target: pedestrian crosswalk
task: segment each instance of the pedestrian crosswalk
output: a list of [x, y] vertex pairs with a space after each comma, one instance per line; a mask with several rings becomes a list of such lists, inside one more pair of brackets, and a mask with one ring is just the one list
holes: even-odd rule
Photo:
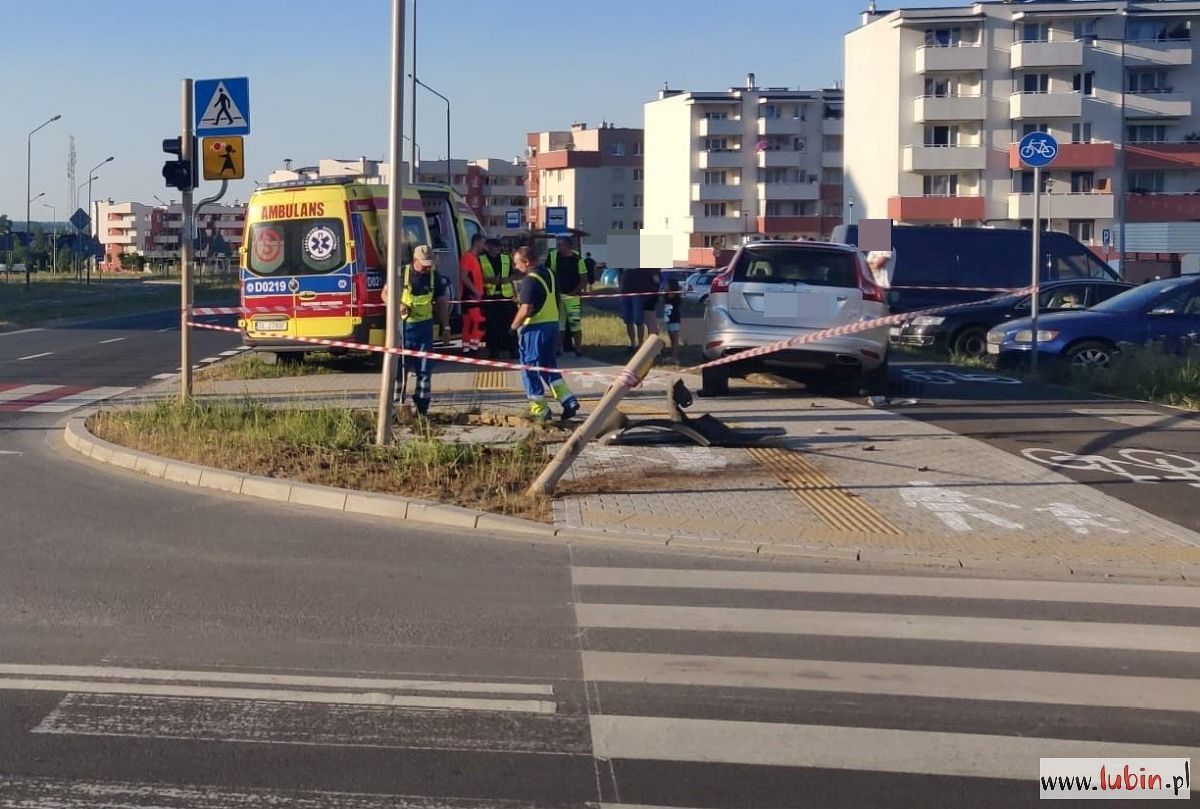
[[572, 572], [593, 752], [603, 770], [601, 797], [607, 806], [768, 807], [813, 806], [1026, 805], [1036, 799], [1040, 757], [1200, 758], [1200, 588], [1191, 587], [707, 569], [575, 567]]
[[0, 412], [22, 412], [52, 414], [62, 414], [124, 394], [134, 388], [121, 386], [101, 386], [93, 387], [76, 385], [0, 383]]

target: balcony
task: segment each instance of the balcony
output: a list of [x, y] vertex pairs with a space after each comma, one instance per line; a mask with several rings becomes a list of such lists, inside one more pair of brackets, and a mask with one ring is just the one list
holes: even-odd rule
[[693, 233], [717, 233], [726, 234], [743, 232], [743, 218], [739, 216], [696, 216], [688, 218], [686, 227]]
[[743, 156], [741, 150], [730, 150], [726, 151], [700, 151], [698, 158], [698, 165], [700, 169], [719, 168], [741, 168], [743, 164]]
[[1166, 41], [1128, 41], [1125, 46], [1126, 63], [1131, 67], [1180, 66], [1188, 66], [1193, 63], [1192, 44], [1190, 40], [1170, 40]]
[[804, 152], [792, 150], [770, 150], [757, 152], [757, 166], [762, 168], [777, 167], [795, 167], [799, 165]]
[[1011, 119], [1078, 117], [1082, 116], [1082, 94], [1073, 92], [1037, 93], [1018, 92], [1010, 96], [1010, 115]]
[[927, 46], [919, 48], [916, 53], [916, 72], [920, 73], [942, 71], [950, 71], [957, 72], [986, 70], [988, 60], [988, 50], [977, 44], [961, 44], [953, 46]]
[[824, 118], [822, 121], [822, 135], [844, 135], [844, 119], [840, 118]]
[[789, 117], [781, 117], [777, 118], [757, 118], [757, 134], [762, 135], [799, 135], [803, 130], [805, 122], [799, 118]]
[[843, 201], [844, 197], [844, 187], [842, 184], [822, 183], [820, 186], [820, 200], [827, 202], [834, 202], [839, 203]]
[[958, 121], [981, 120], [986, 119], [986, 99], [981, 95], [960, 95], [958, 96], [920, 96], [915, 99], [914, 117], [917, 123], [940, 121]]
[[695, 267], [709, 267], [713, 268], [727, 266], [732, 259], [735, 251], [731, 249], [721, 249], [709, 247], [690, 247], [688, 254], [688, 265]]
[[743, 121], [739, 118], [729, 118], [725, 119], [701, 119], [698, 123], [698, 134], [702, 137], [715, 136], [739, 136], [743, 134]]
[[757, 190], [758, 198], [769, 200], [816, 200], [820, 198], [820, 191], [821, 187], [819, 183], [814, 182], [810, 183], [757, 183]]
[[827, 224], [830, 228], [839, 221], [832, 217], [810, 216], [757, 216], [756, 221], [756, 232], [764, 235], [788, 233], [807, 233], [820, 234], [825, 232]]
[[[1110, 193], [1069, 193], [1065, 194], [1047, 193], [1042, 195], [1041, 206], [1041, 216], [1045, 219], [1112, 219], [1115, 213], [1115, 197]], [[1009, 195], [1008, 206], [1008, 219], [1032, 219], [1034, 199], [1032, 193], [1014, 193]]]
[[1188, 193], [1173, 194], [1169, 193], [1156, 193], [1154, 194], [1131, 194], [1126, 196], [1125, 213], [1128, 222], [1169, 222], [1200, 221], [1200, 194]]
[[1127, 118], [1181, 118], [1190, 117], [1192, 113], [1192, 102], [1189, 94], [1175, 91], [1165, 91], [1161, 92], [1142, 92], [1138, 93], [1128, 92], [1124, 94]]
[[966, 170], [982, 170], [986, 168], [987, 156], [985, 147], [978, 145], [961, 145], [959, 146], [906, 146], [903, 151], [903, 170], [908, 172]]
[[1130, 170], [1145, 169], [1174, 169], [1195, 170], [1200, 169], [1200, 142], [1185, 142], [1181, 143], [1128, 143], [1125, 147], [1126, 168]]
[[904, 222], [934, 222], [975, 221], [985, 219], [985, 199], [981, 196], [925, 196], [899, 197], [889, 198], [888, 209], [889, 218]]
[[[1070, 144], [1061, 142], [1056, 159], [1050, 168], [1054, 170], [1067, 169], [1085, 169], [1110, 168], [1115, 165], [1116, 150], [1112, 143]], [[1010, 144], [1008, 152], [1009, 168], [1013, 170], [1023, 170], [1024, 166], [1019, 157], [1018, 144]]]
[[1010, 65], [1012, 69], [1081, 67], [1083, 63], [1083, 41], [1018, 42], [1014, 44], [1010, 52]]
[[843, 150], [839, 149], [835, 151], [831, 150], [823, 150], [821, 154], [821, 166], [824, 168], [841, 168], [844, 164], [844, 155]]
[[741, 200], [743, 192], [742, 186], [737, 184], [717, 184], [693, 183], [691, 187], [691, 200], [700, 202], [709, 201], [718, 201]]

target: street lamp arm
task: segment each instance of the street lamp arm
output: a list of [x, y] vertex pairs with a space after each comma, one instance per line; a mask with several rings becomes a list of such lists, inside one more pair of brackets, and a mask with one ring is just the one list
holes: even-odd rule
[[27, 137], [30, 137], [41, 129], [53, 122], [58, 121], [61, 117], [61, 115], [54, 115], [53, 117], [47, 120], [34, 129], [29, 132]]

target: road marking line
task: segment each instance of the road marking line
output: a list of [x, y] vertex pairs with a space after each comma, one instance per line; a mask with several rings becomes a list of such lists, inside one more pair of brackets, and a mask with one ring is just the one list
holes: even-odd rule
[[157, 374], [151, 377], [151, 379], [156, 380], [160, 380], [173, 379], [178, 375], [177, 372], [173, 372], [169, 373], [163, 373]]
[[684, 588], [823, 593], [853, 593], [876, 595], [1104, 604], [1200, 608], [1200, 587], [1187, 586], [1005, 580], [766, 571], [706, 570], [655, 568], [572, 567], [572, 583], [577, 586]]
[[53, 352], [44, 352], [36, 354], [21, 357], [16, 361], [22, 361], [31, 360], [48, 356], [52, 356]]
[[628, 629], [807, 635], [963, 642], [1192, 653], [1200, 654], [1200, 628], [1077, 621], [1059, 621], [881, 613], [736, 608], [663, 606], [617, 604], [576, 604], [578, 626]]
[[234, 356], [241, 352], [237, 350], [230, 350], [228, 351], [221, 352], [220, 356], [225, 357]]
[[174, 327], [169, 327], [157, 330], [157, 333], [162, 333], [177, 330], [177, 327], [172, 326]]
[[100, 341], [99, 344], [103, 345], [107, 344], [111, 344], [117, 342], [122, 341], [126, 339], [126, 337], [118, 337]]
[[1198, 680], [1165, 678], [878, 663], [583, 651], [583, 672], [586, 681], [716, 687], [756, 688], [1032, 703], [1061, 704], [1190, 712], [1200, 712]]
[[42, 677], [66, 677], [123, 680], [149, 680], [169, 682], [233, 683], [261, 685], [380, 690], [417, 690], [453, 693], [530, 695], [535, 696], [554, 696], [553, 685], [535, 683], [452, 681], [421, 679], [410, 680], [404, 679], [274, 674], [250, 672], [152, 669], [123, 667], [38, 664], [0, 664], [0, 675], [24, 675]]
[[661, 760], [835, 769], [844, 770], [1028, 780], [1037, 778], [1039, 757], [1103, 757], [1108, 758], [1195, 757], [1195, 748], [1127, 743], [887, 729], [607, 715], [592, 715], [591, 724], [594, 754], [599, 759]]
[[110, 682], [95, 680], [73, 680], [0, 677], [0, 690], [37, 691], [51, 691], [72, 693], [112, 694], [230, 699], [417, 708], [429, 708], [552, 714], [557, 710], [556, 702], [540, 700], [432, 696], [389, 693], [381, 691], [363, 691], [349, 692], [200, 686], [130, 682]]
[[0, 392], [0, 403], [11, 402], [56, 390], [65, 386], [58, 385], [30, 384], [18, 387]]
[[28, 328], [7, 332], [0, 332], [0, 337], [5, 336], [12, 336], [32, 333], [44, 331], [44, 328]]
[[200, 363], [203, 364], [213, 363], [219, 361], [220, 357], [210, 357], [199, 360]]
[[26, 408], [24, 412], [47, 413], [64, 413], [92, 403], [102, 401], [132, 390], [132, 387], [122, 387], [104, 386], [69, 395], [51, 402], [36, 405]]

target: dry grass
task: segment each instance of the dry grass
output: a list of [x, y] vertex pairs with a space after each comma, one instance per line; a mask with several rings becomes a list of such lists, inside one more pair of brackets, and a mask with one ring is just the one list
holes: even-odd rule
[[[630, 357], [628, 337], [625, 324], [619, 314], [588, 304], [584, 306], [582, 325], [585, 345], [584, 352], [587, 357], [615, 365], [623, 365]], [[699, 345], [680, 345], [680, 363], [671, 362], [669, 340], [664, 324], [660, 319], [660, 335], [667, 343], [657, 364], [660, 368], [687, 368], [702, 362], [702, 353]]]
[[212, 381], [268, 379], [331, 374], [349, 370], [360, 370], [365, 366], [361, 359], [345, 356], [334, 357], [330, 352], [318, 351], [304, 355], [298, 362], [268, 362], [263, 355], [253, 352], [245, 352], [225, 361], [213, 364], [196, 373], [197, 378]]
[[309, 483], [441, 501], [470, 508], [550, 522], [549, 502], [544, 498], [529, 498], [523, 492], [546, 464], [545, 443], [550, 437], [534, 428], [513, 447], [497, 447], [452, 443], [439, 439], [431, 424], [417, 429], [416, 435], [384, 449], [373, 446], [374, 414], [340, 407], [305, 410], [269, 409], [255, 402], [178, 404], [171, 402], [134, 410], [101, 412], [92, 418], [88, 427], [102, 439], [137, 450], [185, 461], [268, 477], [285, 478]]

